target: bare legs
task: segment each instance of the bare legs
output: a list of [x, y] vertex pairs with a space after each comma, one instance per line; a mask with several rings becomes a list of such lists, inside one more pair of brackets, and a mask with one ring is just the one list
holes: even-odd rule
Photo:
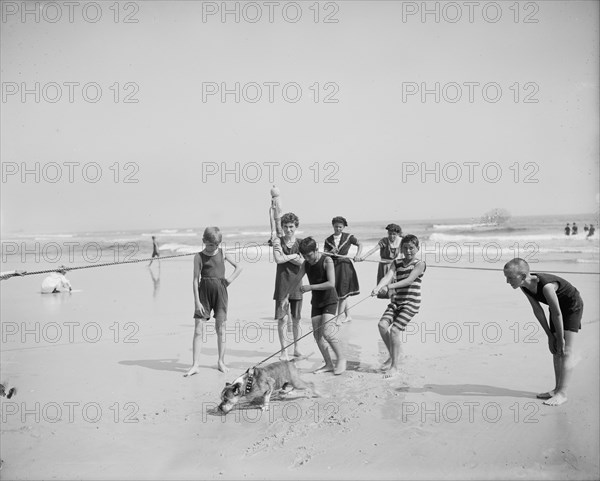
[[545, 400], [543, 404], [554, 406], [561, 405], [567, 401], [567, 389], [572, 373], [575, 358], [573, 350], [574, 346], [575, 332], [569, 331], [564, 331], [565, 343], [564, 355], [553, 354], [553, 361], [555, 376], [555, 388], [548, 392], [538, 394], [537, 397]]
[[[343, 355], [342, 348], [342, 343], [338, 337], [338, 327], [331, 321], [335, 315], [326, 313], [312, 318], [313, 334], [316, 342], [325, 362], [323, 366], [314, 371], [315, 374], [325, 372], [333, 372], [337, 375], [342, 374], [346, 369], [346, 360]], [[331, 358], [328, 347], [331, 347], [335, 354], [337, 359], [335, 367]]]
[[[199, 367], [201, 348], [204, 336], [204, 319], [195, 319], [195, 327], [193, 341], [193, 362], [191, 367], [184, 375], [184, 377], [188, 377], [198, 373], [199, 371]], [[215, 321], [217, 337], [218, 357], [218, 361], [217, 366], [219, 371], [224, 372], [228, 372], [228, 368], [225, 363], [224, 359], [225, 353], [225, 326], [226, 320], [218, 317]]]
[[380, 320], [378, 326], [381, 337], [389, 352], [389, 359], [384, 363], [383, 368], [385, 372], [384, 379], [391, 378], [399, 372], [399, 360], [401, 349], [401, 331], [392, 324], [391, 327], [387, 320]]
[[298, 357], [302, 356], [302, 355], [298, 347], [298, 339], [300, 336], [300, 317], [292, 317], [290, 310], [290, 304], [288, 304], [288, 308], [285, 316], [278, 320], [278, 334], [282, 351], [280, 355], [280, 360], [289, 360], [289, 358], [286, 347], [290, 342], [289, 336], [285, 336], [288, 331], [289, 321], [290, 317], [292, 320], [292, 332], [294, 349], [293, 356]]
[[348, 297], [343, 299], [339, 299], [338, 302], [337, 312], [338, 318], [336, 322], [339, 326], [342, 323], [348, 322], [352, 320], [350, 316], [348, 305]]

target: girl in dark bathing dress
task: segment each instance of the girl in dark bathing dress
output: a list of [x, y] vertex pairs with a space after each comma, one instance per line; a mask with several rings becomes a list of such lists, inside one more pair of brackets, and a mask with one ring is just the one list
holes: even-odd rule
[[[358, 250], [354, 260], [358, 260], [362, 251], [362, 244], [352, 235], [342, 231], [348, 225], [346, 219], [342, 217], [333, 217], [332, 222], [334, 233], [325, 240], [324, 247], [324, 251], [332, 256], [334, 262], [336, 290], [338, 297], [338, 305], [337, 314], [339, 315], [337, 323], [352, 321], [347, 308], [347, 297], [360, 294], [358, 278], [351, 259], [338, 256], [347, 256], [352, 245], [357, 246]], [[343, 318], [340, 316], [344, 314]]]
[[[397, 258], [400, 252], [400, 248], [402, 237], [402, 230], [399, 225], [392, 223], [386, 226], [389, 235], [385, 238], [382, 238], [375, 247], [359, 258], [357, 258], [357, 261], [363, 261], [379, 249], [380, 253], [381, 262], [379, 263], [377, 275], [377, 285], [387, 273], [393, 260]], [[389, 291], [378, 293], [377, 297], [386, 299], [390, 297]]]

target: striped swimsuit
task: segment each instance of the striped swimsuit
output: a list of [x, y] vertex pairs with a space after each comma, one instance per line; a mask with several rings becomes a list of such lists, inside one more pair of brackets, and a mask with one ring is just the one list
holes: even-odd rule
[[[386, 321], [390, 325], [395, 325], [399, 330], [404, 331], [407, 325], [414, 316], [418, 313], [421, 302], [421, 284], [423, 273], [408, 286], [392, 289], [391, 302], [382, 316], [381, 320]], [[396, 272], [396, 280], [393, 282], [398, 282], [408, 277], [412, 271], [419, 263], [425, 261], [416, 260], [405, 266], [402, 260], [396, 259], [392, 265]]]

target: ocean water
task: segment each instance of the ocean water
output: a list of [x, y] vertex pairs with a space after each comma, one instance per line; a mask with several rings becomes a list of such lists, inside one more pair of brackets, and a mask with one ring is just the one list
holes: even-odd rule
[[[521, 257], [532, 263], [559, 263], [581, 270], [597, 272], [599, 264], [599, 232], [588, 238], [583, 225], [593, 223], [597, 229], [597, 217], [580, 215], [576, 216], [542, 216], [512, 217], [508, 221], [498, 224], [463, 218], [438, 220], [432, 219], [403, 222], [397, 219], [382, 221], [352, 222], [344, 231], [354, 234], [362, 244], [364, 253], [375, 246], [379, 240], [387, 235], [385, 227], [390, 221], [401, 225], [403, 233], [417, 235], [421, 244], [420, 257], [430, 265], [457, 266], [482, 266], [501, 269], [504, 263], [514, 257]], [[152, 251], [152, 235], [156, 236], [159, 243], [161, 256], [181, 255], [168, 261], [190, 260], [183, 255], [190, 255], [202, 249], [203, 226], [122, 231], [13, 234], [2, 234], [2, 271], [13, 269], [40, 270], [53, 269], [61, 265], [77, 267], [114, 262], [131, 262], [149, 258]], [[266, 243], [270, 235], [270, 228], [267, 224], [232, 228], [222, 227], [223, 246], [236, 260], [252, 263], [272, 260], [271, 250]], [[322, 246], [323, 240], [333, 232], [330, 223], [301, 224], [296, 232], [298, 237], [312, 236]], [[579, 235], [566, 236], [563, 231], [567, 222], [579, 225]], [[369, 257], [369, 263], [379, 260], [378, 251]], [[356, 251], [353, 247], [349, 254], [354, 255]]]

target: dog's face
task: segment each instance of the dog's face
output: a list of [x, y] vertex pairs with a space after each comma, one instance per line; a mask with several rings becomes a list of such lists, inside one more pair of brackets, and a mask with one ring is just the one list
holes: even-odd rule
[[237, 380], [232, 383], [227, 383], [221, 394], [221, 402], [219, 406], [219, 410], [225, 414], [226, 414], [239, 402], [243, 395], [242, 389], [243, 385], [243, 381]]

